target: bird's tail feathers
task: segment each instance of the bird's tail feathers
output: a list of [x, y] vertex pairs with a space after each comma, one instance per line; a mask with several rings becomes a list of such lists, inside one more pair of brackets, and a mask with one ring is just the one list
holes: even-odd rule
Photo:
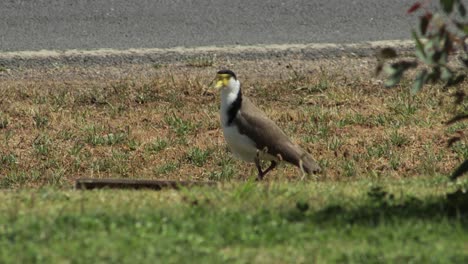
[[308, 153], [304, 152], [301, 156], [297, 164], [299, 168], [303, 171], [308, 174], [312, 174], [319, 173], [321, 172], [321, 168], [318, 164]]

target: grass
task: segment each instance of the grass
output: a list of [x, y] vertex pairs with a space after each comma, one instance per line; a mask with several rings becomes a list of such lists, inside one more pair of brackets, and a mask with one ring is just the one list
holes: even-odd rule
[[28, 190], [0, 193], [0, 257], [2, 263], [61, 262], [85, 263], [94, 262], [148, 263], [160, 260], [166, 263], [182, 263], [194, 261], [208, 263], [232, 262], [237, 263], [334, 263], [390, 263], [401, 262], [424, 263], [462, 263], [468, 261], [468, 219], [465, 211], [461, 210], [455, 198], [446, 198], [446, 190], [455, 190], [458, 186], [446, 184], [445, 178], [434, 177], [424, 179], [390, 180], [376, 182], [367, 180], [340, 182], [286, 183], [281, 181], [262, 184], [251, 182], [225, 184], [212, 188], [195, 188], [190, 190], [153, 192], [149, 191], [99, 191], [85, 192], [50, 189]]
[[209, 67], [213, 66], [216, 60], [216, 57], [214, 56], [200, 56], [196, 57], [188, 58], [186, 62], [186, 65], [192, 67]]
[[[452, 97], [436, 85], [416, 96], [410, 96], [406, 82], [398, 89], [388, 90], [369, 75], [373, 70], [367, 59], [298, 61], [290, 58], [236, 62], [200, 58], [171, 65], [126, 65], [121, 68], [97, 66], [86, 68], [12, 69], [0, 79], [0, 112], [0, 263], [88, 263], [92, 262], [145, 263], [199, 263], [464, 263], [468, 261], [468, 200], [466, 179], [452, 184], [446, 177], [468, 154], [463, 132], [467, 126], [463, 122], [448, 126], [444, 124], [453, 111]], [[312, 153], [326, 172], [315, 177], [303, 178], [298, 168], [282, 164], [268, 175], [265, 182], [254, 183], [255, 166], [235, 159], [227, 149], [219, 127], [219, 96], [209, 88], [217, 69], [226, 64], [232, 65], [242, 82], [244, 93], [252, 98], [293, 140]], [[220, 182], [218, 186], [156, 192], [107, 190], [83, 192], [72, 190], [73, 181], [78, 177], [192, 180], [212, 180]], [[462, 139], [450, 145], [447, 140], [456, 135]], [[466, 112], [466, 104], [457, 110]]]
[[[167, 263], [203, 262], [264, 263], [368, 263], [463, 263], [468, 261], [466, 193], [454, 191], [466, 188], [466, 182], [448, 183], [446, 177], [468, 154], [465, 135], [466, 121], [449, 126], [444, 124], [453, 112], [452, 97], [436, 84], [415, 97], [408, 94], [408, 82], [393, 90], [384, 89], [380, 81], [372, 78], [373, 64], [369, 59], [301, 60], [282, 58], [235, 62], [228, 60], [201, 57], [169, 65], [124, 65], [120, 68], [100, 66], [9, 69], [9, 74], [0, 76], [0, 197], [0, 263], [58, 262], [87, 263], [93, 262], [146, 263], [159, 259]], [[251, 182], [256, 175], [254, 166], [235, 159], [227, 150], [219, 125], [219, 95], [209, 89], [216, 71], [229, 64], [241, 80], [244, 94], [251, 97], [288, 135], [316, 158], [325, 171], [316, 177], [304, 178], [297, 168], [282, 164], [268, 175], [264, 183]], [[216, 187], [160, 191], [75, 191], [70, 188], [77, 177], [189, 180], [214, 180], [221, 183]], [[457, 106], [458, 112], [467, 112], [467, 104]], [[448, 140], [457, 135], [461, 140], [449, 145]], [[466, 81], [460, 89], [468, 88]]]
[[[115, 67], [96, 66], [85, 69], [75, 69], [64, 67], [47, 69], [11, 69], [9, 75], [3, 75], [0, 90], [2, 100], [10, 103], [0, 104], [0, 175], [9, 175], [10, 179], [36, 171], [41, 175], [30, 181], [16, 180], [5, 181], [3, 186], [11, 188], [44, 186], [52, 183], [56, 175], [62, 175], [57, 187], [71, 186], [75, 178], [95, 176], [106, 178], [130, 177], [199, 180], [217, 179], [244, 180], [255, 175], [255, 167], [233, 158], [226, 148], [219, 126], [219, 95], [210, 91], [214, 74], [220, 66], [231, 62], [218, 59], [201, 67], [194, 67], [185, 61], [162, 67], [152, 65], [122, 66], [126, 74], [120, 75]], [[449, 146], [447, 142], [466, 128], [466, 121], [450, 126], [444, 124], [451, 116], [453, 109], [451, 92], [444, 92], [436, 85], [413, 97], [407, 92], [410, 82], [403, 82], [402, 86], [391, 90], [383, 88], [381, 83], [371, 77], [373, 64], [361, 59], [346, 59], [311, 61], [279, 59], [261, 60], [261, 68], [269, 71], [258, 71], [258, 62], [240, 61], [231, 66], [241, 79], [245, 95], [250, 96], [292, 139], [310, 152], [326, 168], [320, 178], [335, 181], [379, 176], [394, 178], [417, 177], [423, 174], [449, 174], [467, 155], [467, 147], [464, 139]], [[268, 180], [285, 179], [295, 181], [302, 177], [299, 170], [291, 166], [282, 166], [269, 174]], [[466, 111], [466, 103], [458, 106], [459, 113]], [[468, 83], [463, 83], [460, 89], [466, 89]]]

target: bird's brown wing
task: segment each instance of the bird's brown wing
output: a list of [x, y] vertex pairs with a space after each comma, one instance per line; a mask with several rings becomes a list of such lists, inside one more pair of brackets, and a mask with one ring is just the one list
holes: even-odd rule
[[292, 142], [286, 134], [270, 119], [266, 115], [263, 111], [255, 106], [248, 98], [244, 96], [240, 112], [234, 122], [235, 122], [239, 129], [240, 133], [247, 135], [255, 142], [257, 149], [262, 150], [266, 148], [268, 153], [273, 156], [278, 157], [280, 154], [281, 159], [300, 167], [300, 161], [307, 173], [315, 172], [320, 170], [319, 166], [313, 160], [308, 153], [304, 151], [298, 146]]

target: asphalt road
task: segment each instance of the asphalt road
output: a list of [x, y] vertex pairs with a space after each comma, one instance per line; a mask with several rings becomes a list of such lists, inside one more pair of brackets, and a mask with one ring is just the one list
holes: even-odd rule
[[86, 0], [1, 0], [0, 5], [0, 51], [68, 50], [72, 49], [89, 50], [107, 48], [117, 49], [186, 47], [236, 45], [313, 43], [351, 43], [380, 40], [408, 39], [410, 35], [411, 21], [416, 21], [405, 13], [411, 1], [395, 0], [278, 0], [265, 1], [243, 0]]

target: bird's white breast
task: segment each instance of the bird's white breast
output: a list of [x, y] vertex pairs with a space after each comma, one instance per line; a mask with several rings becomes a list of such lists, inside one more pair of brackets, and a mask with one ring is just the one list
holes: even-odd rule
[[227, 126], [223, 125], [223, 131], [225, 139], [231, 151], [239, 158], [245, 161], [254, 162], [255, 158], [257, 154], [257, 149], [254, 142], [250, 138], [245, 135], [241, 134], [238, 129], [235, 125]]
[[226, 87], [221, 90], [221, 110], [220, 108], [221, 125], [223, 129], [223, 133], [228, 146], [233, 154], [239, 158], [246, 161], [253, 162], [256, 156], [257, 150], [254, 142], [250, 138], [245, 135], [241, 134], [237, 128], [234, 123], [228, 124], [228, 118], [229, 120], [228, 112], [229, 108], [237, 98], [240, 88], [238, 83], [236, 83], [230, 87]]
[[[229, 108], [237, 98], [240, 89], [240, 85], [238, 81], [234, 81], [230, 86], [226, 87], [221, 90], [221, 107], [220, 111], [221, 121], [221, 126], [222, 126], [225, 139], [230, 149], [234, 155], [243, 160], [250, 162], [254, 162], [258, 152], [256, 146], [255, 142], [246, 135], [241, 134], [238, 129], [235, 122], [228, 124], [228, 118], [229, 120], [228, 112]], [[278, 159], [272, 156], [267, 153], [259, 152], [259, 159], [272, 160], [276, 160]]]

